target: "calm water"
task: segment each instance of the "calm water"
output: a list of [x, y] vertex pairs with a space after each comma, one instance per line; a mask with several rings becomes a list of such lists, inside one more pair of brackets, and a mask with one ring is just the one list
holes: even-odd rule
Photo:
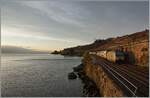
[[2, 96], [40, 96], [38, 97], [47, 96], [82, 96], [82, 88], [83, 84], [82, 84], [80, 79], [72, 80], [68, 80], [67, 74], [72, 71], [72, 67], [75, 66], [79, 65], [81, 62], [81, 58], [77, 57], [65, 57], [58, 55], [45, 54], [41, 55], [42, 54], [23, 55], [24, 54], [16, 55], [10, 55], [6, 54], [1, 56], [1, 77], [2, 81], [1, 84], [2, 88], [1, 90]]

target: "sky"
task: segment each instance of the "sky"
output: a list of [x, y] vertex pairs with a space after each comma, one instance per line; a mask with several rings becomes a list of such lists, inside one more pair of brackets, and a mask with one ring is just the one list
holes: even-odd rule
[[79, 1], [75, 1], [49, 0], [51, 1], [45, 0], [44, 1], [38, 0], [31, 0], [33, 1], [25, 0], [0, 0], [1, 12], [1, 45], [8, 45], [17, 46], [21, 47], [47, 51], [60, 50], [66, 48], [80, 45], [89, 44], [93, 42], [97, 39], [105, 39], [111, 37], [115, 37], [133, 33], [139, 31], [145, 30], [149, 24], [149, 7], [148, 2], [144, 1], [143, 2], [133, 1], [128, 1], [124, 2], [118, 1], [94, 1], [90, 0], [86, 1], [85, 0]]

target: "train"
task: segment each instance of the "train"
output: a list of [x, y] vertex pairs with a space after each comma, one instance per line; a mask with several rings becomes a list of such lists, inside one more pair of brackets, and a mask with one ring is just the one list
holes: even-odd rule
[[125, 53], [123, 51], [115, 50], [103, 50], [103, 51], [89, 52], [89, 54], [93, 54], [101, 57], [108, 60], [109, 61], [116, 63], [124, 62], [125, 60]]

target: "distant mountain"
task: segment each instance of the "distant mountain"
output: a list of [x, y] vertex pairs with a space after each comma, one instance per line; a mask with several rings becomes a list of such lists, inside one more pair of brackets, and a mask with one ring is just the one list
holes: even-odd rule
[[24, 48], [15, 46], [10, 46], [6, 45], [8, 46], [3, 46], [1, 47], [2, 51], [2, 53], [12, 53], [25, 54], [23, 53], [28, 54], [36, 54], [49, 53], [47, 52], [40, 51], [29, 49]]

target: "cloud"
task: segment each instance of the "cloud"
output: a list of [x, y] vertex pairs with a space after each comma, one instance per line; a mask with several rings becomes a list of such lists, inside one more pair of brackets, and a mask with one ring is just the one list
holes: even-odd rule
[[[85, 10], [81, 7], [78, 7], [78, 4], [71, 3], [55, 2], [51, 2], [27, 1], [20, 1], [22, 2], [17, 1], [16, 2], [12, 2], [8, 4], [9, 3], [3, 4], [7, 6], [3, 6], [3, 10], [2, 21], [2, 27], [13, 28], [17, 28], [20, 32], [21, 34], [21, 31], [25, 32], [25, 34], [32, 34], [42, 36], [50, 36], [55, 38], [68, 39], [74, 39], [81, 41], [79, 32], [81, 29], [81, 31], [86, 28], [84, 23], [81, 21], [84, 16], [85, 14], [89, 12]], [[8, 17], [11, 16], [13, 17]], [[84, 15], [83, 14], [84, 11]]]
[[[30, 42], [35, 43], [39, 39], [38, 43], [47, 43], [44, 47], [50, 43], [55, 42], [60, 43], [57, 47], [61, 48], [68, 45], [78, 45], [92, 42], [96, 38], [102, 38], [114, 37], [123, 35], [142, 30], [148, 27], [148, 17], [149, 19], [148, 10], [148, 6], [147, 2], [110, 2], [88, 1], [38, 1], [34, 1], [22, 0], [24, 1], [15, 0], [11, 1], [3, 0], [0, 4], [2, 10], [1, 14], [2, 25], [1, 23], [2, 29], [2, 42], [8, 42], [13, 44], [13, 42], [17, 43], [28, 39]], [[27, 45], [28, 43], [23, 42]], [[64, 43], [69, 43], [67, 45]]]
[[80, 16], [81, 12], [80, 11], [84, 10], [70, 3], [68, 5], [68, 2], [58, 2], [54, 1], [48, 2], [44, 1], [46, 2], [36, 1], [37, 2], [33, 1], [27, 1], [25, 2], [20, 2], [24, 5], [35, 9], [40, 11], [41, 12], [45, 14], [51, 19], [52, 19], [57, 22], [64, 24], [67, 24], [76, 26], [80, 27], [84, 27], [85, 25], [84, 23], [78, 20], [79, 19], [81, 18], [81, 14]]
[[35, 33], [31, 32], [29, 32], [29, 31], [27, 32], [31, 34], [26, 34], [25, 31], [24, 31], [17, 29], [16, 31], [16, 28], [12, 28], [10, 33], [10, 30], [8, 30], [8, 31], [4, 29], [2, 29], [2, 40], [4, 36], [5, 37], [6, 36], [17, 37], [29, 39], [33, 39], [31, 40], [35, 39], [49, 41], [53, 41], [51, 40], [59, 42], [73, 43], [77, 43], [77, 44], [81, 43], [85, 43], [85, 41], [75, 39], [69, 38], [68, 39], [53, 37], [49, 36], [45, 36], [41, 35], [43, 36], [39, 35], [41, 34], [41, 31], [38, 35], [38, 32], [33, 32]]

